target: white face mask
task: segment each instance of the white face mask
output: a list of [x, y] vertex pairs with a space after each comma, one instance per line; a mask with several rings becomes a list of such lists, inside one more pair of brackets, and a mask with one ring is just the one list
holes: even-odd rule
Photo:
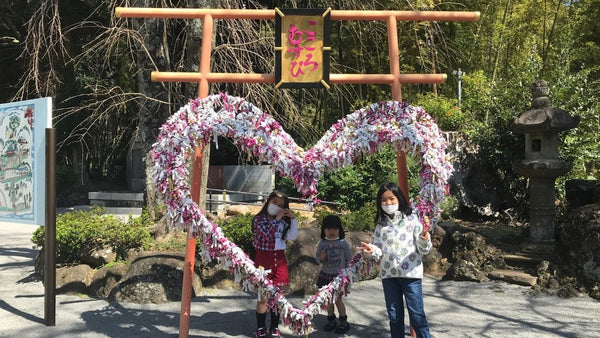
[[398, 211], [398, 204], [394, 204], [390, 205], [383, 205], [381, 206], [382, 210], [387, 214], [390, 215], [394, 214], [395, 211]]
[[268, 206], [267, 211], [267, 213], [271, 216], [276, 216], [282, 208], [278, 206], [278, 205], [270, 203]]

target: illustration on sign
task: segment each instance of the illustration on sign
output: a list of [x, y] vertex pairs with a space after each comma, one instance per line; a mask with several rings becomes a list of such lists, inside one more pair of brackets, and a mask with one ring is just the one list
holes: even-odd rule
[[26, 218], [33, 218], [32, 202], [33, 198], [33, 121], [35, 110], [35, 105], [31, 104], [4, 109], [0, 109], [0, 215], [20, 215]]
[[275, 83], [277, 88], [324, 87], [329, 89], [330, 18], [331, 9], [276, 9], [276, 42], [275, 46], [276, 56]]
[[45, 206], [45, 130], [51, 126], [52, 97], [0, 104], [0, 220], [15, 223], [25, 223], [43, 225]]

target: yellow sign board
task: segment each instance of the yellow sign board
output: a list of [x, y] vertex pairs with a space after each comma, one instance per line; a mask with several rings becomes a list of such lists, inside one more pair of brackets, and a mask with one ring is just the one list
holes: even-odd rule
[[330, 42], [330, 15], [331, 9], [276, 9], [276, 45], [275, 49], [276, 55], [276, 63], [275, 76], [276, 88], [307, 88], [323, 87], [329, 89], [329, 64]]

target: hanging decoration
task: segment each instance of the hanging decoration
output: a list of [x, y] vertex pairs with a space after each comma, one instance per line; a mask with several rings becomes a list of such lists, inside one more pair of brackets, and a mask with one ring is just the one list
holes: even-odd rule
[[352, 165], [359, 155], [376, 153], [384, 145], [392, 145], [417, 159], [420, 166], [419, 193], [415, 201], [411, 202], [424, 225], [431, 228], [437, 224], [442, 210], [439, 205], [448, 193], [447, 181], [453, 170], [445, 154], [446, 142], [433, 119], [421, 108], [403, 102], [391, 101], [376, 103], [347, 115], [332, 126], [314, 146], [306, 151], [297, 145], [276, 120], [242, 98], [220, 93], [205, 98], [192, 100], [169, 118], [161, 128], [157, 142], [153, 146], [153, 179], [166, 204], [171, 225], [199, 237], [204, 246], [199, 253], [204, 260], [217, 259], [223, 268], [231, 270], [245, 290], [253, 290], [270, 300], [268, 305], [279, 309], [283, 323], [299, 334], [306, 334], [312, 331], [312, 318], [340, 294], [347, 294], [352, 283], [369, 271], [372, 263], [358, 253], [333, 281], [304, 302], [302, 308], [295, 308], [267, 276], [268, 271], [255, 267], [253, 261], [236, 245], [225, 236], [220, 228], [208, 219], [191, 197], [187, 162], [196, 146], [214, 141], [220, 136], [232, 139], [241, 152], [249, 153], [260, 161], [269, 163], [281, 176], [290, 177], [307, 203], [318, 204], [318, 182], [325, 172], [337, 170]]

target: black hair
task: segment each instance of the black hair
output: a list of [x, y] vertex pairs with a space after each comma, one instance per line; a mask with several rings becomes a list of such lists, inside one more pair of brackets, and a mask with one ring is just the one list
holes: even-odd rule
[[[284, 202], [283, 209], [289, 209], [289, 199], [287, 195], [281, 191], [275, 190], [269, 194], [263, 206], [259, 212], [255, 216], [255, 217], [262, 214], [267, 214], [268, 205], [273, 198], [278, 197], [283, 198]], [[282, 239], [285, 239], [288, 230], [291, 225], [291, 219], [286, 216], [282, 218], [286, 223], [285, 227], [284, 227], [282, 235]]]
[[289, 209], [289, 200], [288, 196], [284, 193], [280, 191], [275, 190], [269, 194], [263, 206], [256, 216], [260, 215], [261, 214], [267, 214], [267, 212], [268, 206], [271, 200], [276, 197], [280, 197], [284, 199], [284, 204], [283, 209]]
[[401, 190], [397, 184], [392, 182], [388, 182], [381, 185], [378, 192], [377, 196], [376, 203], [377, 212], [375, 218], [375, 223], [378, 224], [383, 223], [386, 218], [387, 214], [383, 210], [381, 206], [381, 202], [382, 196], [386, 191], [390, 191], [395, 195], [399, 202], [398, 209], [400, 211], [406, 215], [412, 214], [412, 209], [407, 201], [404, 196]]
[[340, 229], [339, 230], [339, 238], [341, 239], [345, 238], [345, 233], [342, 224], [341, 219], [336, 215], [328, 215], [323, 219], [321, 229], [321, 239], [325, 239], [325, 229], [334, 228]]

